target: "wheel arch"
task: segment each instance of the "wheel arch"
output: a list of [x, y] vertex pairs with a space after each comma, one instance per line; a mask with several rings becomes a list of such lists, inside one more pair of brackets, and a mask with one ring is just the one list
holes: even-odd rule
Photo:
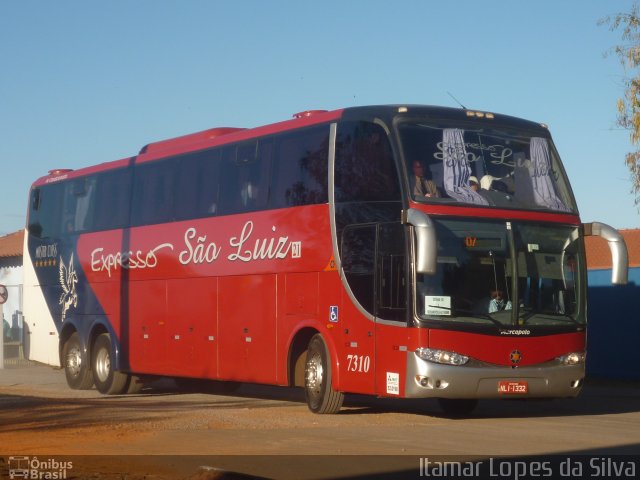
[[88, 322], [86, 318], [81, 320], [76, 317], [70, 317], [65, 321], [59, 334], [58, 349], [58, 353], [61, 365], [64, 365], [62, 355], [65, 344], [74, 333], [77, 333], [79, 340], [88, 359], [91, 358], [91, 350], [97, 337], [105, 332], [110, 335], [116, 361], [116, 366], [120, 368], [121, 362], [121, 350], [118, 339], [114, 331], [109, 322], [105, 319], [100, 317]]
[[304, 374], [306, 355], [309, 343], [312, 337], [317, 334], [321, 335], [327, 347], [331, 363], [332, 377], [332, 383], [335, 389], [340, 385], [339, 365], [340, 363], [338, 356], [336, 345], [332, 336], [327, 331], [323, 332], [316, 324], [310, 322], [301, 324], [297, 330], [290, 337], [287, 359], [287, 382], [289, 386], [300, 386], [304, 387]]
[[110, 323], [105, 318], [97, 318], [91, 327], [90, 331], [88, 344], [89, 346], [89, 353], [91, 356], [91, 349], [95, 343], [96, 339], [103, 334], [108, 334], [110, 338], [112, 348], [115, 360], [115, 369], [120, 370], [123, 364], [122, 353], [118, 336], [115, 333]]
[[78, 333], [78, 338], [85, 354], [88, 356], [90, 353], [91, 342], [89, 336], [89, 329], [87, 323], [77, 316], [73, 316], [66, 319], [62, 326], [58, 336], [58, 350], [61, 367], [64, 365], [62, 356], [65, 344], [74, 333]]
[[287, 376], [289, 386], [293, 387], [298, 386], [303, 388], [305, 383], [304, 376], [306, 354], [310, 340], [315, 334], [319, 333], [317, 329], [309, 326], [307, 326], [298, 330], [294, 335], [289, 345], [287, 364], [288, 365]]

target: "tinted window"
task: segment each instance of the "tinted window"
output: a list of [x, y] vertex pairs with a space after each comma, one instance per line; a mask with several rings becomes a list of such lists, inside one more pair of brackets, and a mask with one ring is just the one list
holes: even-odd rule
[[342, 267], [347, 281], [354, 296], [363, 308], [373, 315], [386, 320], [406, 321], [406, 300], [405, 235], [403, 225], [398, 222], [363, 225], [352, 225], [344, 229], [341, 239]]
[[327, 177], [329, 130], [326, 125], [291, 133], [277, 137], [272, 180], [272, 189], [270, 203], [270, 208], [279, 208], [328, 202], [327, 185]]
[[128, 223], [130, 206], [131, 186], [131, 169], [120, 169], [101, 174], [97, 178], [97, 189], [95, 195], [95, 203], [93, 223], [94, 230], [107, 230], [121, 228], [125, 227]]
[[234, 146], [225, 148], [222, 153], [222, 166], [219, 203], [220, 214], [231, 214], [266, 209], [269, 188], [269, 173], [271, 150], [270, 140], [255, 140]]
[[67, 233], [82, 232], [91, 229], [93, 225], [93, 212], [95, 200], [96, 180], [96, 176], [91, 177], [84, 177], [72, 180], [64, 183], [64, 192], [62, 214], [62, 232]]
[[174, 202], [176, 190], [175, 185], [178, 163], [173, 159], [168, 161], [164, 161], [138, 166], [135, 173], [132, 218], [133, 225], [141, 225], [167, 222], [173, 219]]
[[375, 259], [376, 225], [363, 225], [361, 226], [350, 226], [345, 229], [341, 239], [342, 267], [347, 281], [353, 294], [363, 308], [373, 314], [374, 310], [374, 277]]
[[201, 152], [183, 157], [180, 163], [175, 209], [176, 219], [189, 219], [215, 215], [218, 210], [218, 199], [220, 168], [220, 149]]
[[336, 144], [335, 177], [335, 202], [355, 202], [399, 200], [401, 198], [397, 173], [392, 152], [386, 133], [382, 127], [374, 123], [360, 122], [343, 122], [339, 126]]
[[53, 184], [34, 189], [32, 193], [29, 220], [29, 233], [37, 237], [44, 238], [55, 237], [59, 235], [61, 226], [60, 215], [64, 193], [64, 184]]
[[378, 293], [376, 297], [378, 301], [377, 316], [383, 319], [401, 321], [406, 320], [407, 305], [406, 300], [406, 286], [405, 227], [399, 223], [392, 223], [388, 224], [380, 224], [378, 230], [378, 240], [376, 256], [377, 278]]

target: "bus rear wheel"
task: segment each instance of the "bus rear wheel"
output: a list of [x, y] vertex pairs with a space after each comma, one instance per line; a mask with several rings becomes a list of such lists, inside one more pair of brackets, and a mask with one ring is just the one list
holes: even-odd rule
[[333, 390], [332, 385], [332, 369], [329, 352], [325, 342], [320, 334], [316, 334], [311, 339], [308, 346], [305, 368], [305, 395], [308, 407], [312, 412], [320, 414], [330, 414], [337, 413], [340, 409], [344, 401], [344, 397], [343, 393]]
[[129, 385], [129, 376], [121, 372], [114, 370], [115, 364], [115, 360], [109, 334], [102, 334], [97, 337], [92, 349], [92, 368], [94, 376], [94, 380], [97, 390], [104, 394], [120, 394], [125, 393]]
[[66, 342], [63, 347], [62, 358], [63, 358], [66, 380], [70, 388], [81, 390], [87, 390], [92, 388], [94, 383], [93, 376], [86, 353], [82, 347], [78, 333], [74, 332]]

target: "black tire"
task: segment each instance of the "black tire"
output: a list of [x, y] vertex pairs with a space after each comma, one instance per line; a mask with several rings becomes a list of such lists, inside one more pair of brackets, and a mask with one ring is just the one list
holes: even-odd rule
[[464, 417], [471, 414], [478, 404], [478, 399], [450, 399], [440, 398], [438, 401], [439, 405], [446, 415], [453, 417]]
[[126, 392], [129, 384], [129, 375], [114, 370], [115, 360], [110, 338], [109, 334], [101, 334], [96, 339], [93, 345], [92, 352], [92, 366], [94, 381], [96, 387], [98, 391], [104, 394], [121, 394]]
[[94, 383], [90, 364], [87, 353], [82, 346], [78, 333], [74, 332], [64, 344], [62, 354], [62, 360], [65, 371], [66, 380], [70, 388], [81, 390], [87, 390], [92, 388]]
[[305, 396], [308, 407], [312, 412], [320, 414], [330, 414], [337, 413], [340, 409], [344, 400], [344, 393], [333, 390], [332, 385], [332, 367], [328, 350], [324, 340], [320, 334], [316, 334], [311, 339], [308, 346], [306, 363], [305, 364]]
[[128, 384], [126, 388], [126, 394], [137, 394], [141, 392], [144, 386], [144, 382], [140, 377], [133, 375], [129, 375], [129, 380]]

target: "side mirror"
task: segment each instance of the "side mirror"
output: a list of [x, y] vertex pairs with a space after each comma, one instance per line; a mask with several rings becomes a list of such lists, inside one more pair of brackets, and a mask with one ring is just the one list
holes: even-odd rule
[[598, 236], [606, 240], [608, 243], [612, 258], [612, 283], [621, 285], [628, 283], [628, 254], [626, 245], [623, 237], [617, 230], [610, 226], [599, 222], [592, 222], [594, 223], [583, 224], [585, 236]]
[[435, 226], [429, 217], [424, 213], [415, 209], [409, 209], [406, 213], [405, 223], [413, 226], [415, 234], [416, 268], [417, 273], [429, 274], [430, 275], [436, 273], [437, 265], [437, 240]]

